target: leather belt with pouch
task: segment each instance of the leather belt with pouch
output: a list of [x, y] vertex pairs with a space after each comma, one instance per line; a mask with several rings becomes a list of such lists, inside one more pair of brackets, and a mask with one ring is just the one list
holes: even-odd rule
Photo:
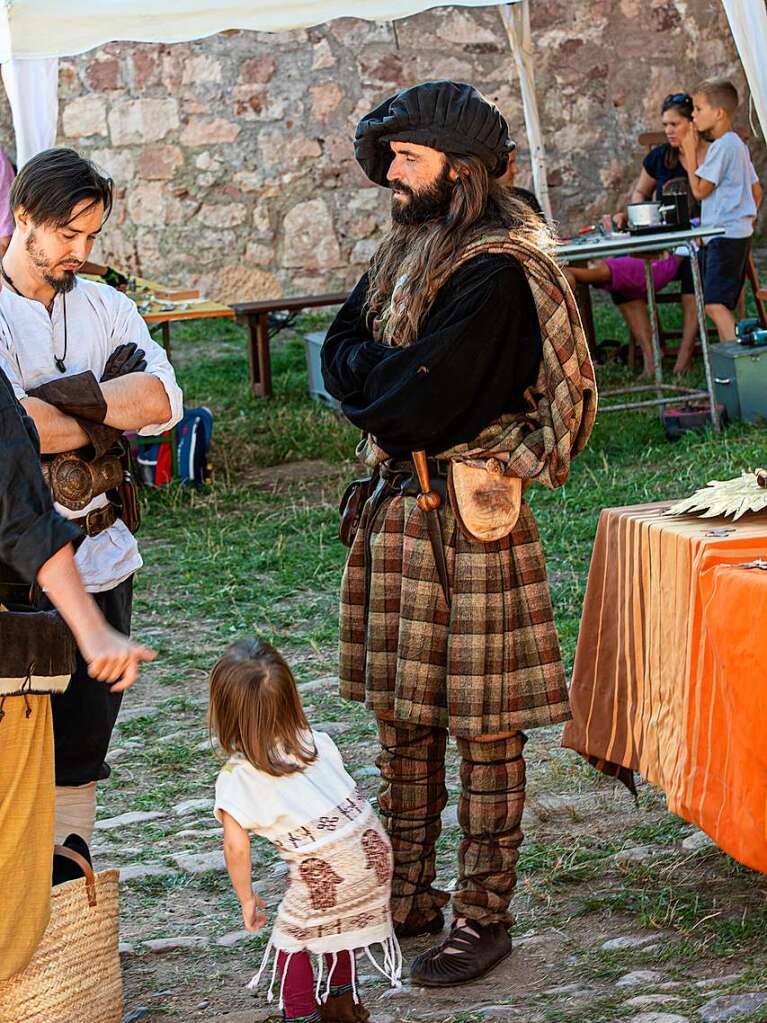
[[451, 461], [448, 479], [448, 488], [452, 507], [459, 527], [466, 538], [474, 542], [491, 542], [509, 535], [516, 525], [520, 512], [524, 487], [521, 478], [504, 475], [504, 456], [500, 454], [469, 461]]
[[140, 513], [135, 484], [126, 467], [129, 458], [122, 444], [99, 457], [88, 459], [79, 451], [69, 451], [41, 461], [42, 471], [54, 499], [63, 506], [74, 511], [82, 510], [100, 494], [108, 494], [109, 504], [92, 510], [84, 516], [71, 520], [83, 529], [89, 537], [95, 536], [112, 526], [121, 517], [131, 532], [135, 534], [140, 524]]
[[44, 478], [48, 484], [54, 499], [63, 506], [74, 511], [82, 510], [96, 497], [120, 485], [123, 480], [123, 467], [121, 459], [121, 453], [112, 451], [100, 457], [88, 460], [78, 451], [69, 451], [42, 460], [41, 465]]
[[[465, 461], [428, 458], [428, 466], [431, 488], [444, 499], [448, 496], [458, 525], [465, 537], [472, 542], [492, 542], [510, 534], [517, 523], [525, 487], [521, 479], [505, 475], [504, 454], [502, 453]], [[356, 480], [349, 484], [341, 500], [339, 535], [342, 543], [350, 547], [361, 521], [363, 512], [369, 500], [383, 487], [389, 495], [418, 496], [420, 489], [411, 461], [390, 459], [380, 465], [369, 479]]]

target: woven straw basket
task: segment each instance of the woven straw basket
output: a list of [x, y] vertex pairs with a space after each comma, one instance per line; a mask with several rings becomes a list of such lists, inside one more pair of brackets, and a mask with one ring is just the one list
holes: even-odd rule
[[0, 985], [0, 1020], [4, 1023], [121, 1023], [123, 1010], [122, 979], [119, 956], [118, 907], [118, 889], [119, 871], [114, 869], [95, 874], [86, 860], [70, 850], [57, 846], [56, 853], [76, 861], [85, 873], [85, 877], [56, 886], [52, 893], [50, 922], [32, 959], [25, 969]]

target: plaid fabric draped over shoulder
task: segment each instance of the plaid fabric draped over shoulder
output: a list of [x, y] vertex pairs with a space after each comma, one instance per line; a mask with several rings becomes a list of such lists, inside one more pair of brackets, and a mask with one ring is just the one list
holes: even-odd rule
[[[340, 617], [340, 695], [366, 703], [375, 713], [391, 713], [399, 721], [448, 728], [453, 735], [467, 737], [536, 727], [567, 720], [570, 716], [565, 675], [554, 621], [543, 552], [532, 511], [524, 501], [517, 524], [509, 536], [489, 543], [470, 542], [459, 529], [448, 502], [440, 511], [452, 600], [451, 609], [444, 602], [426, 527], [413, 497], [396, 495], [381, 503], [372, 517], [367, 510], [348, 557], [342, 585]], [[577, 307], [563, 274], [551, 258], [525, 241], [499, 234], [483, 238], [466, 249], [449, 271], [483, 252], [508, 253], [523, 266], [536, 304], [544, 349], [537, 383], [527, 392], [528, 410], [492, 422], [475, 440], [440, 453], [440, 458], [470, 461], [500, 453], [508, 474], [552, 488], [565, 483], [572, 458], [586, 445], [596, 413], [596, 390], [593, 369]], [[370, 437], [359, 452], [369, 465], [388, 458]]]
[[[551, 257], [525, 240], [501, 233], [483, 238], [467, 247], [451, 269], [450, 274], [468, 260], [482, 253], [507, 254], [515, 258], [523, 268], [537, 309], [543, 349], [539, 374], [535, 385], [526, 392], [527, 414], [507, 416], [489, 425], [473, 443], [455, 446], [440, 456], [465, 461], [492, 453], [506, 453], [506, 474], [526, 480], [536, 481], [551, 489], [564, 485], [569, 473], [571, 461], [586, 445], [596, 417], [597, 391], [594, 370], [575, 298], [560, 268]], [[436, 286], [441, 287], [448, 278], [447, 274]]]

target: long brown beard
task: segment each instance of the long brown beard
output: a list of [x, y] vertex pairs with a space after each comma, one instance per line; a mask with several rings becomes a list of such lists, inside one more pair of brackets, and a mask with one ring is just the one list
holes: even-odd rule
[[417, 339], [436, 295], [435, 283], [459, 252], [487, 231], [502, 227], [544, 249], [552, 248], [554, 238], [548, 227], [526, 203], [514, 195], [510, 188], [497, 185], [489, 176], [483, 163], [475, 157], [448, 157], [449, 162], [458, 175], [448, 211], [441, 217], [414, 225], [394, 223], [372, 260], [368, 273], [368, 288], [364, 314], [376, 340], [394, 346], [406, 346]]

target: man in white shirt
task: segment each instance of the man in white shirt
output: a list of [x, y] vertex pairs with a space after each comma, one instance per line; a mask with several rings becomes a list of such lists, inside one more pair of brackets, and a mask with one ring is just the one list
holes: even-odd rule
[[[109, 286], [80, 279], [75, 273], [87, 259], [112, 205], [112, 181], [72, 150], [56, 149], [43, 152], [27, 163], [15, 180], [10, 198], [16, 226], [0, 267], [4, 283], [0, 296], [0, 367], [5, 371], [17, 396], [38, 430], [43, 457], [80, 449], [94, 441], [89, 423], [28, 392], [79, 375], [100, 407], [102, 426], [154, 435], [171, 428], [183, 415], [182, 395], [163, 349], [153, 341], [133, 302]], [[66, 694], [53, 697], [57, 795], [57, 841], [74, 829], [89, 842], [95, 813], [95, 781], [110, 774], [105, 756], [122, 697], [90, 677], [84, 662], [80, 659]], [[57, 503], [56, 507], [64, 516], [77, 522], [87, 532], [75, 556], [80, 573], [110, 625], [127, 635], [130, 631], [133, 574], [142, 564], [136, 541], [103, 492], [77, 511]]]

